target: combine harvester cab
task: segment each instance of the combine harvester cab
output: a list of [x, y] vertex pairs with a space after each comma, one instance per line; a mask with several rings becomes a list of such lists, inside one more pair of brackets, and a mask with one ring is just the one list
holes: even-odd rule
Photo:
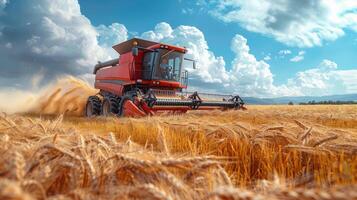
[[[188, 71], [183, 69], [183, 64], [184, 60], [191, 61], [195, 69], [195, 61], [190, 59], [184, 58], [184, 54], [188, 51], [184, 48], [135, 38], [112, 47], [120, 54], [119, 58], [98, 64], [94, 67], [95, 81], [95, 88], [101, 91], [95, 96], [90, 96], [86, 104], [85, 115], [89, 117], [101, 115], [107, 116], [111, 115], [135, 117], [140, 117], [150, 115], [154, 115], [161, 112], [184, 113], [189, 110], [234, 109], [245, 109], [243, 100], [238, 95], [232, 96], [193, 93], [183, 92], [187, 89], [188, 83]], [[207, 100], [214, 96], [215, 100]]]

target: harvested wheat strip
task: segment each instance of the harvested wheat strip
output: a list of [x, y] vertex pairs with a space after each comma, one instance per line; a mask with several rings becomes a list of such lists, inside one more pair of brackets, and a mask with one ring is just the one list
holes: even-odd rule
[[133, 198], [144, 199], [164, 200], [172, 200], [174, 199], [170, 196], [164, 191], [160, 189], [152, 184], [146, 184], [144, 185], [135, 187], [135, 188], [130, 189], [129, 193], [129, 197]]
[[54, 145], [56, 143], [58, 136], [57, 132], [53, 137], [52, 142]]
[[269, 131], [276, 130], [283, 131], [284, 127], [282, 126], [277, 126], [273, 127], [269, 127], [264, 130], [265, 133], [265, 131]]
[[215, 138], [216, 134], [217, 134], [221, 137], [219, 133], [224, 133], [227, 134], [223, 136], [228, 137], [235, 137], [240, 136], [238, 137], [247, 139], [250, 137], [242, 132], [237, 132], [230, 127], [226, 126], [220, 126], [219, 128], [215, 128], [217, 129], [211, 131], [206, 134], [206, 137], [210, 138], [211, 137]]
[[306, 138], [311, 134], [312, 128], [311, 126], [309, 129], [304, 132], [305, 133], [301, 135], [300, 139], [301, 141], [305, 141]]
[[330, 150], [341, 153], [341, 152], [346, 153], [353, 155], [357, 155], [357, 145], [347, 144], [336, 144], [332, 145], [326, 145]]
[[295, 143], [299, 142], [295, 139], [289, 136], [280, 134], [259, 134], [253, 139], [254, 143], [256, 141], [262, 141], [272, 143], [284, 140], [285, 141], [289, 144], [294, 143]]
[[45, 135], [47, 134], [47, 130], [46, 126], [44, 126], [40, 121], [37, 125], [39, 126]]
[[29, 117], [25, 118], [33, 125], [35, 124], [35, 121]]
[[302, 152], [307, 153], [314, 155], [322, 155], [320, 154], [326, 155], [330, 155], [334, 154], [330, 151], [326, 149], [322, 149], [314, 147], [312, 147], [301, 145], [288, 145], [283, 148], [286, 150], [294, 150]]
[[26, 173], [25, 170], [26, 165], [26, 161], [22, 154], [18, 152], [15, 152], [15, 158], [16, 176], [17, 180], [22, 181], [24, 178]]
[[1, 128], [0, 127], [0, 132], [7, 131], [7, 130], [16, 128], [16, 126], [7, 126], [9, 127]]
[[318, 146], [329, 141], [337, 139], [339, 137], [336, 135], [332, 135], [332, 136], [322, 139], [318, 141], [311, 146], [315, 147]]
[[180, 191], [183, 192], [189, 189], [183, 182], [182, 180], [181, 180], [171, 173], [167, 172], [159, 172], [157, 175], [159, 178], [166, 181], [170, 187], [173, 187], [176, 191]]
[[134, 165], [144, 167], [164, 166], [171, 167], [177, 167], [181, 165], [190, 165], [199, 163], [211, 160], [217, 160], [215, 161], [233, 159], [231, 158], [227, 158], [212, 156], [193, 157], [183, 158], [172, 158], [161, 160], [142, 160], [127, 156], [123, 154], [119, 153], [115, 154], [117, 155], [111, 157], [106, 160], [106, 162], [110, 160], [115, 159], [121, 160]]
[[115, 136], [113, 132], [110, 132], [109, 135], [110, 141], [115, 145], [119, 144], [118, 143]]
[[308, 129], [308, 127], [301, 122], [297, 120], [294, 120], [295, 123], [301, 128], [305, 130], [306, 129]]
[[91, 140], [92, 141], [97, 142], [99, 144], [103, 145], [103, 147], [107, 150], [105, 151], [110, 151], [111, 149], [111, 148], [107, 143], [104, 138], [101, 138], [95, 135], [92, 135]]
[[195, 157], [177, 158], [171, 158], [165, 159], [158, 161], [161, 165], [168, 166], [172, 166], [174, 167], [180, 165], [190, 165], [204, 162], [211, 161], [220, 161], [222, 162], [231, 160], [236, 158], [229, 157], [225, 157], [209, 156], [201, 156], [199, 157]]
[[86, 144], [84, 139], [83, 136], [80, 135], [80, 141], [79, 141], [81, 145], [80, 146], [81, 148], [79, 150], [82, 156], [81, 156], [84, 160], [88, 167], [89, 167], [91, 175], [92, 175], [92, 181], [96, 176], [96, 171], [92, 161], [90, 158], [90, 157], [86, 151]]
[[244, 131], [248, 131], [248, 128], [247, 128], [239, 123], [234, 123], [233, 125], [238, 127], [244, 130]]
[[111, 160], [116, 159], [127, 163], [135, 166], [147, 168], [150, 167], [158, 166], [159, 164], [159, 163], [155, 161], [143, 160], [127, 156], [123, 154], [119, 153], [118, 153], [113, 156], [108, 158], [105, 162], [106, 163], [110, 161]]
[[250, 137], [251, 136], [241, 131], [236, 131], [232, 128], [229, 126], [226, 125], [222, 127], [223, 130], [227, 132], [232, 134], [234, 136], [239, 136], [240, 138], [249, 139]]
[[233, 185], [231, 179], [228, 174], [226, 170], [222, 167], [219, 164], [218, 166], [218, 175], [220, 175], [224, 183], [224, 185], [233, 187]]
[[158, 132], [157, 138], [158, 146], [160, 146], [163, 151], [164, 152], [166, 156], [170, 156], [170, 151], [167, 144], [165, 134], [164, 136], [164, 132], [162, 128], [159, 124], [155, 125], [157, 126]]
[[45, 149], [54, 150], [68, 156], [73, 159], [77, 160], [78, 161], [84, 161], [81, 157], [76, 155], [75, 153], [68, 151], [56, 146], [53, 144], [47, 144], [45, 145], [44, 145], [36, 150], [33, 154], [34, 155], [42, 149]]

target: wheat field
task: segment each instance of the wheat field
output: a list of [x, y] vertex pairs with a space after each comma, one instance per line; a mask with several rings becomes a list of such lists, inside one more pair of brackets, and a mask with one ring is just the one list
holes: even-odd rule
[[182, 115], [164, 115], [137, 119], [131, 118], [97, 118], [87, 119], [80, 116], [85, 102], [85, 96], [96, 91], [72, 78], [65, 87], [52, 86], [50, 92], [46, 91], [39, 102], [25, 113], [0, 114], [0, 199], [124, 199], [317, 199], [357, 199], [357, 106], [249, 106], [247, 111], [202, 111], [192, 112]]

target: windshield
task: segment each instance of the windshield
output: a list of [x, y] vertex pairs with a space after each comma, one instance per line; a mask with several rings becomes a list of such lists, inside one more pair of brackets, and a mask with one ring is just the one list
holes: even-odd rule
[[159, 80], [163, 80], [180, 81], [180, 76], [183, 57], [183, 53], [177, 52], [173, 50], [165, 49], [159, 49], [158, 52], [158, 56], [156, 62], [157, 64], [154, 71], [153, 75], [153, 79]]

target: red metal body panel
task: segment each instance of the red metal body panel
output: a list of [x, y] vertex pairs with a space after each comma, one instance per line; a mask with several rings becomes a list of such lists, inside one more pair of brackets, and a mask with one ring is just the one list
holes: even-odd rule
[[117, 66], [105, 68], [98, 71], [96, 75], [96, 80], [117, 80], [128, 81], [132, 80], [130, 74], [132, 66], [133, 59], [133, 55], [132, 57], [131, 53], [127, 53], [120, 56], [119, 63]]
[[135, 105], [133, 101], [127, 100], [129, 101], [125, 101], [123, 107], [123, 111], [122, 111], [124, 116], [127, 117], [143, 117], [147, 115], [144, 111], [140, 110], [137, 105]]
[[134, 58], [130, 52], [120, 56], [119, 64], [113, 67], [110, 67], [99, 70], [96, 75], [95, 88], [102, 90], [107, 91], [120, 96], [123, 95], [123, 90], [125, 85], [130, 85], [135, 84], [137, 76], [140, 76], [134, 72], [137, 70], [135, 69], [140, 67], [141, 64], [142, 54], [136, 58], [136, 66], [133, 65]]
[[143, 51], [139, 51], [138, 57], [137, 55], [135, 58], [135, 68], [133, 69], [133, 73], [132, 80], [135, 80], [142, 79], [142, 68], [144, 53]]
[[180, 82], [167, 81], [161, 80], [149, 80], [151, 81], [146, 80], [142, 80], [141, 84], [146, 85], [152, 87], [165, 87], [169, 89], [173, 89], [172, 90], [180, 88], [184, 88], [185, 87], [181, 85]]

